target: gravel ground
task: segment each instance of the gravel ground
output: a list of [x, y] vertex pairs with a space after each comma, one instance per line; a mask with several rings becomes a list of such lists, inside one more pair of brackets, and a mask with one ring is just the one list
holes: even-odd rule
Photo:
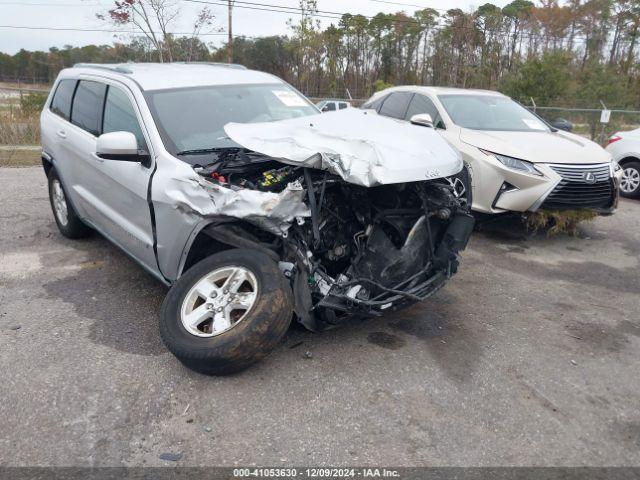
[[[584, 227], [579, 238], [538, 236], [525, 238], [510, 228], [474, 235], [457, 276], [432, 299], [403, 312], [368, 321], [357, 321], [327, 333], [313, 334], [293, 327], [280, 347], [267, 360], [240, 375], [224, 378], [205, 377], [185, 369], [162, 345], [156, 323], [165, 288], [99, 235], [83, 241], [67, 241], [57, 232], [48, 203], [45, 178], [40, 168], [0, 169], [0, 383], [0, 465], [160, 466], [165, 465], [475, 465], [640, 465], [640, 311], [639, 292], [640, 202], [623, 201], [617, 214]], [[163, 454], [181, 454], [178, 462], [160, 459]]]

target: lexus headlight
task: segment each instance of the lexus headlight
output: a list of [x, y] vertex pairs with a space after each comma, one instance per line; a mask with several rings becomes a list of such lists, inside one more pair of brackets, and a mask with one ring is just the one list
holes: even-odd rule
[[524, 172], [535, 175], [542, 176], [542, 173], [534, 167], [533, 163], [515, 158], [486, 151], [482, 150], [485, 154], [492, 155], [505, 166], [514, 170]]

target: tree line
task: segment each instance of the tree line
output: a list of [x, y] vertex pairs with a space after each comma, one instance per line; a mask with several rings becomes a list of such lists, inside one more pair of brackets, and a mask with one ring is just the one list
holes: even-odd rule
[[[233, 60], [248, 67], [273, 73], [289, 82], [308, 95], [365, 98], [374, 91], [389, 85], [412, 84], [498, 89], [527, 104], [575, 106], [596, 107], [601, 100], [610, 108], [640, 108], [640, 72], [638, 68], [640, 16], [640, 0], [567, 0], [564, 4], [554, 0], [541, 0], [537, 5], [528, 0], [514, 0], [502, 9], [488, 2], [473, 11], [422, 9], [410, 15], [404, 12], [371, 16], [345, 14], [325, 28], [318, 21], [316, 0], [300, 0], [300, 17], [288, 22], [289, 34], [257, 38], [235, 37], [233, 44]], [[194, 36], [174, 36], [165, 32], [161, 38], [153, 39], [143, 36], [128, 42], [96, 46], [52, 48], [47, 52], [21, 51], [14, 55], [0, 54], [0, 78], [51, 82], [61, 68], [80, 62], [167, 61], [227, 61], [228, 45], [214, 49]]]

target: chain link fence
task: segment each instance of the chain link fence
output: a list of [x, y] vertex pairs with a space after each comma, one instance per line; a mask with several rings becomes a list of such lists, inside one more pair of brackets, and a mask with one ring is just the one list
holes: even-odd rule
[[640, 110], [610, 110], [610, 117], [608, 123], [601, 123], [603, 108], [581, 108], [547, 107], [529, 106], [528, 109], [538, 115], [551, 124], [555, 124], [562, 123], [563, 120], [571, 123], [571, 132], [590, 139], [604, 146], [607, 144], [609, 138], [615, 133], [621, 131], [627, 131], [640, 128]]

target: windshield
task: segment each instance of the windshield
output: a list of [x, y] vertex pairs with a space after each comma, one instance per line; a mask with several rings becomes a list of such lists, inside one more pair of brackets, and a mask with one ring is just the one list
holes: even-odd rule
[[520, 105], [507, 97], [484, 95], [439, 95], [438, 97], [447, 112], [455, 124], [461, 127], [477, 130], [510, 131], [550, 131], [546, 124], [536, 116]]
[[148, 103], [167, 149], [175, 155], [191, 151], [198, 151], [240, 146], [227, 137], [223, 126], [230, 122], [245, 123], [266, 122], [294, 118], [318, 113], [311, 103], [292, 88], [284, 84], [250, 84], [244, 85], [205, 86], [201, 87], [151, 91], [146, 93]]

